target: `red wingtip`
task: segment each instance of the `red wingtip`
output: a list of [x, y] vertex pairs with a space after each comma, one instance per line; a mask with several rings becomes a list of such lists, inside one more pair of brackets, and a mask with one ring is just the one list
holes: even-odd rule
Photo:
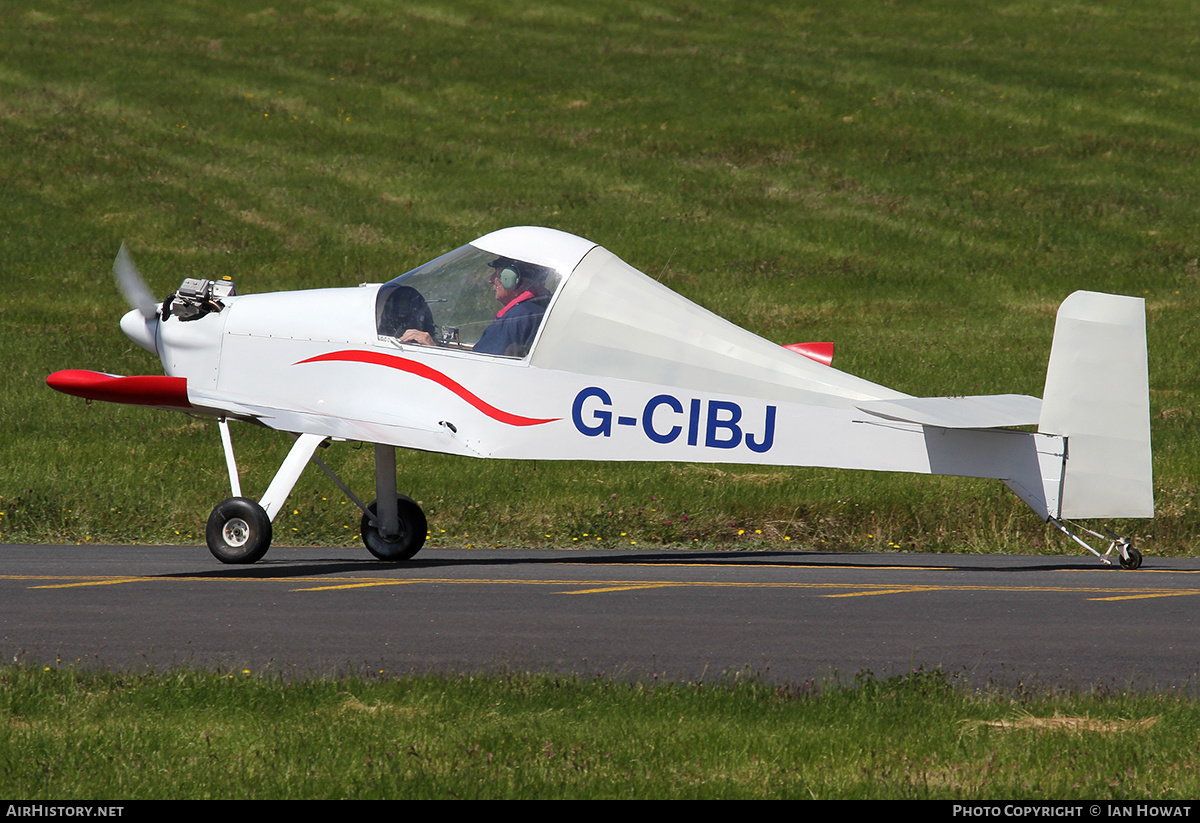
[[144, 406], [182, 408], [190, 408], [185, 378], [156, 375], [117, 376], [86, 370], [65, 370], [54, 373], [47, 378], [47, 385], [62, 393], [87, 399]]
[[810, 343], [784, 344], [785, 348], [800, 354], [824, 365], [831, 366], [834, 350], [834, 344], [830, 342], [816, 342]]

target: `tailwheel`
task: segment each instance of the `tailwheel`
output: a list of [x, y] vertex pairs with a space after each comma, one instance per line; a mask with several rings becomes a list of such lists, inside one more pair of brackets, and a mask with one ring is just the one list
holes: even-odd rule
[[1075, 525], [1075, 527], [1098, 539], [1106, 539], [1110, 540], [1108, 548], [1103, 555], [1076, 534], [1071, 531], [1063, 521], [1050, 517], [1047, 521], [1056, 527], [1084, 549], [1094, 555], [1105, 565], [1113, 566], [1109, 556], [1115, 552], [1120, 566], [1123, 570], [1136, 570], [1141, 566], [1143, 558], [1141, 553], [1133, 547], [1130, 538], [1118, 536], [1108, 529], [1106, 536], [1080, 525]]
[[207, 522], [206, 539], [210, 551], [220, 562], [228, 564], [251, 564], [262, 558], [270, 546], [272, 538], [272, 523], [265, 510], [255, 501], [240, 496], [223, 501], [214, 508]]
[[1131, 546], [1127, 546], [1119, 561], [1122, 569], [1127, 570], [1136, 570], [1141, 566], [1142, 560], [1142, 554], [1136, 549]]
[[395, 534], [384, 534], [377, 520], [377, 501], [373, 501], [368, 507], [361, 521], [361, 531], [363, 542], [372, 555], [381, 560], [392, 562], [407, 560], [416, 555], [422, 547], [426, 538], [428, 526], [424, 512], [414, 500], [404, 495], [397, 495], [398, 526]]

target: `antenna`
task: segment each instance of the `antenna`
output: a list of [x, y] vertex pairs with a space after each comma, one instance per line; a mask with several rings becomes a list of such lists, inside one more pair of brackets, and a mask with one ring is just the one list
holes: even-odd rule
[[661, 278], [666, 271], [669, 265], [670, 261], [678, 247], [673, 248], [657, 278], [656, 277], [657, 282], [661, 282]]

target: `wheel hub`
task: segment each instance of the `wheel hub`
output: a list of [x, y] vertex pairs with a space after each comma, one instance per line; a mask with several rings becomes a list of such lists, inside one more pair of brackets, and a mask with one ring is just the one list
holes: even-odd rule
[[250, 528], [247, 522], [240, 518], [233, 518], [225, 523], [222, 533], [224, 539], [227, 544], [232, 547], [240, 547], [246, 544], [249, 538]]

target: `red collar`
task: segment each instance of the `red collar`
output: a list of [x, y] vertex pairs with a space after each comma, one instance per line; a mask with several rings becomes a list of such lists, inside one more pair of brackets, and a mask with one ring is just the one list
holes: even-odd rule
[[501, 318], [515, 305], [526, 300], [531, 299], [536, 296], [531, 292], [525, 291], [511, 301], [506, 305], [496, 314], [496, 318]]

